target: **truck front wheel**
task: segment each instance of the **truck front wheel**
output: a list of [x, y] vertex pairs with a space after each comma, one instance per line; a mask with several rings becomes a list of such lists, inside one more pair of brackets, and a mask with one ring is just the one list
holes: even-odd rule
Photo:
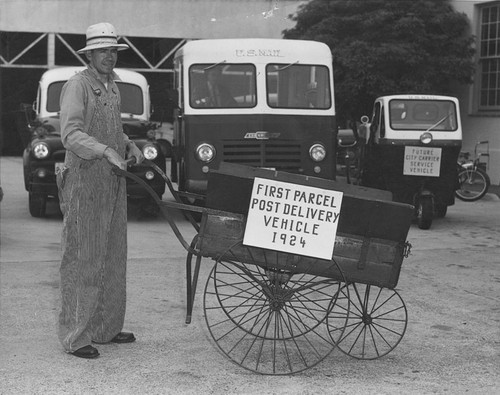
[[31, 216], [39, 218], [40, 217], [44, 217], [46, 212], [47, 195], [36, 193], [31, 193], [30, 191], [29, 196], [29, 209]]

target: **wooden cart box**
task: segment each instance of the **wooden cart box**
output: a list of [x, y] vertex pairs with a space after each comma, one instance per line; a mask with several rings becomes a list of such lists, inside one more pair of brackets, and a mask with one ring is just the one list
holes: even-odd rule
[[380, 287], [393, 288], [397, 285], [406, 244], [406, 239], [413, 215], [413, 206], [390, 201], [391, 194], [387, 192], [340, 183], [333, 181], [224, 163], [219, 170], [210, 173], [207, 194], [207, 207], [224, 211], [217, 214], [205, 214], [201, 224], [199, 247], [203, 255], [217, 258], [224, 251], [230, 250], [233, 255], [227, 254], [223, 259], [233, 259], [266, 267], [272, 266], [279, 269], [300, 273], [306, 273], [343, 280], [336, 265], [331, 261], [242, 245], [243, 238], [253, 182], [253, 178], [259, 177], [334, 190], [339, 190], [344, 193], [334, 249], [333, 258], [339, 265], [347, 281], [376, 285]]

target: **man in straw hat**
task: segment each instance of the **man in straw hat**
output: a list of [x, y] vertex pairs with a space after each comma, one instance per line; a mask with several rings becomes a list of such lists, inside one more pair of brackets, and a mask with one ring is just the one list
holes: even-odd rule
[[113, 165], [125, 170], [127, 166], [124, 158], [134, 157], [139, 164], [144, 159], [141, 152], [131, 140], [123, 133], [120, 109], [120, 93], [115, 82], [118, 77], [113, 70], [117, 61], [117, 52], [128, 48], [127, 44], [119, 44], [114, 27], [108, 23], [99, 23], [89, 27], [86, 33], [87, 45], [77, 52], [85, 54], [89, 62], [88, 67], [68, 80], [61, 91], [61, 136], [63, 144], [67, 151], [63, 168], [57, 174], [61, 209], [64, 215], [62, 238], [62, 258], [60, 270], [61, 279], [62, 307], [59, 319], [58, 335], [65, 351], [81, 358], [96, 358], [100, 353], [91, 343], [126, 343], [135, 341], [134, 334], [122, 332], [124, 321], [126, 302], [127, 216], [126, 181], [112, 172]]

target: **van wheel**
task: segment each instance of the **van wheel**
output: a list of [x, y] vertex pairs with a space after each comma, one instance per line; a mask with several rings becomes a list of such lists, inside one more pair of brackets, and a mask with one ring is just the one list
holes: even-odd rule
[[434, 209], [433, 206], [433, 199], [430, 197], [420, 197], [417, 203], [416, 210], [416, 214], [417, 224], [420, 229], [429, 229], [431, 226], [433, 218], [433, 213]]
[[435, 207], [435, 217], [438, 218], [443, 218], [446, 216], [447, 212], [447, 205], [445, 204], [436, 204]]
[[47, 196], [43, 194], [33, 193], [29, 193], [29, 209], [31, 216], [38, 218], [43, 217], [45, 216], [46, 210]]

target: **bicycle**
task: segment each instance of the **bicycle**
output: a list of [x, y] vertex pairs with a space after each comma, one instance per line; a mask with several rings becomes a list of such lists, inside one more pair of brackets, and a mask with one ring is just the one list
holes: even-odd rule
[[337, 141], [338, 146], [337, 155], [337, 163], [340, 167], [341, 171], [345, 171], [346, 182], [349, 184], [359, 185], [360, 178], [361, 164], [363, 153], [363, 145], [360, 141], [359, 137], [354, 129], [340, 129]]
[[[487, 163], [480, 160], [483, 158], [489, 159], [489, 141], [480, 141], [476, 143], [474, 151], [474, 159], [470, 159], [470, 154], [467, 152], [463, 152], [457, 163], [458, 169], [458, 174], [459, 188], [455, 192], [455, 196], [462, 201], [470, 202], [479, 200], [487, 194], [491, 181], [486, 171]], [[486, 145], [486, 152], [477, 152], [480, 145]]]

